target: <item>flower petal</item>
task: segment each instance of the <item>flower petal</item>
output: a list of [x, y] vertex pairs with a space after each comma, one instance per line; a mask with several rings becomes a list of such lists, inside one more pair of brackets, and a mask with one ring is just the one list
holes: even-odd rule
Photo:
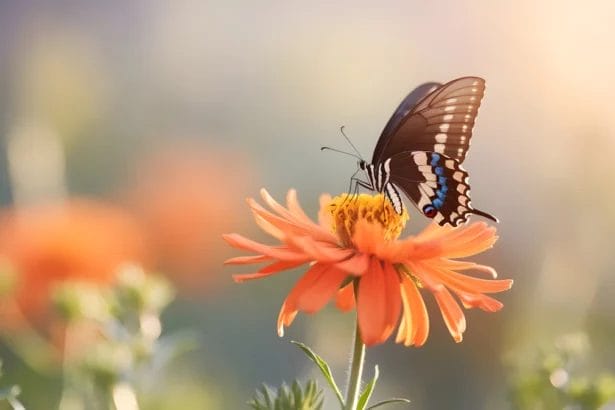
[[505, 280], [492, 280], [476, 278], [471, 276], [461, 274], [451, 270], [446, 269], [442, 269], [429, 263], [425, 262], [420, 264], [422, 272], [426, 275], [436, 279], [446, 286], [464, 291], [470, 293], [496, 293], [508, 290], [511, 288], [513, 281], [509, 279]]
[[336, 267], [356, 276], [362, 275], [368, 269], [369, 265], [370, 258], [367, 254], [359, 253], [343, 261], [335, 263]]
[[273, 258], [267, 256], [261, 255], [257, 255], [255, 256], [243, 256], [230, 258], [223, 262], [226, 265], [233, 264], [237, 265], [250, 264], [258, 263], [270, 260]]
[[503, 303], [497, 300], [486, 295], [480, 294], [476, 294], [458, 293], [458, 296], [465, 308], [479, 308], [485, 311], [490, 312], [497, 312], [503, 307]]
[[402, 343], [406, 346], [413, 345], [417, 347], [421, 346], [426, 342], [429, 332], [429, 319], [426, 307], [423, 299], [413, 280], [407, 275], [401, 274], [401, 282], [400, 286], [403, 305], [403, 315], [396, 339], [396, 343]]
[[354, 252], [353, 250], [341, 248], [334, 244], [314, 240], [307, 236], [300, 237], [288, 237], [288, 243], [302, 252], [310, 256], [311, 259], [321, 262], [329, 263], [333, 263], [344, 260], [351, 256]]
[[336, 300], [336, 307], [342, 311], [347, 312], [351, 310], [355, 307], [354, 283], [352, 281], [337, 291]]
[[287, 194], [286, 200], [288, 209], [296, 219], [306, 224], [314, 224], [308, 216], [307, 216], [298, 202], [297, 193], [295, 189], [290, 189]]
[[318, 276], [314, 275], [315, 276], [309, 284], [297, 298], [296, 302], [298, 310], [308, 313], [313, 313], [318, 311], [327, 304], [328, 301], [335, 295], [338, 290], [340, 285], [347, 276], [347, 273], [331, 266], [325, 266]]
[[262, 255], [281, 260], [292, 261], [296, 261], [305, 259], [305, 255], [301, 253], [289, 249], [285, 246], [279, 247], [272, 247], [253, 241], [238, 234], [224, 234], [223, 239], [230, 245], [236, 248], [251, 251]]
[[278, 316], [277, 325], [277, 329], [279, 337], [282, 337], [284, 334], [284, 327], [287, 327], [291, 325], [298, 312], [296, 309], [290, 308], [285, 301], [282, 306]]
[[463, 312], [451, 294], [446, 288], [442, 288], [439, 292], [433, 292], [447, 327], [454, 340], [458, 343], [462, 341], [464, 332], [466, 328], [466, 322]]
[[399, 279], [397, 273], [391, 265], [387, 263], [383, 266], [379, 260], [373, 258], [368, 270], [361, 278], [359, 284], [357, 307], [358, 321], [363, 342], [369, 346], [384, 342], [390, 335], [398, 322], [401, 305], [401, 299], [399, 287]]
[[261, 279], [261, 278], [270, 276], [283, 270], [291, 269], [306, 263], [308, 260], [301, 260], [299, 261], [281, 261], [275, 262], [262, 268], [256, 273], [242, 274], [236, 274], [232, 276], [234, 281], [237, 283], [242, 283], [249, 280]]

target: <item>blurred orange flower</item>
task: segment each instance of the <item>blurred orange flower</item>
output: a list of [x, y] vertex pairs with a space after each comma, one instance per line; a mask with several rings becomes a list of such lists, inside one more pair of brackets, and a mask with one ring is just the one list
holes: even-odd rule
[[[142, 262], [144, 254], [142, 237], [135, 222], [128, 214], [114, 206], [83, 199], [75, 199], [65, 203], [34, 206], [26, 208], [4, 210], [0, 214], [0, 255], [16, 274], [14, 286], [9, 296], [16, 303], [7, 305], [18, 308], [33, 324], [43, 323], [49, 318], [48, 309], [53, 288], [57, 284], [68, 281], [76, 281], [107, 285], [114, 280], [119, 265], [125, 262]], [[4, 315], [10, 315], [5, 308]]]
[[[253, 252], [258, 255], [232, 258], [225, 263], [238, 265], [266, 262], [270, 264], [253, 273], [233, 276], [236, 282], [266, 277], [283, 270], [309, 263], [309, 269], [300, 279], [283, 303], [278, 320], [278, 333], [282, 336], [284, 326], [289, 326], [299, 311], [310, 313], [318, 311], [334, 297], [340, 310], [351, 310], [357, 304], [358, 323], [363, 342], [368, 345], [382, 344], [398, 327], [396, 342], [420, 347], [426, 341], [429, 330], [429, 317], [419, 288], [433, 293], [449, 331], [456, 342], [460, 342], [466, 327], [465, 316], [453, 294], [455, 294], [465, 308], [477, 307], [490, 312], [498, 311], [504, 305], [485, 294], [506, 291], [512, 286], [512, 280], [487, 280], [464, 275], [458, 271], [474, 270], [484, 272], [495, 278], [497, 273], [490, 267], [456, 259], [474, 255], [492, 247], [496, 240], [495, 229], [482, 222], [455, 228], [443, 227], [433, 223], [417, 236], [401, 240], [397, 240], [408, 218], [407, 212], [399, 216], [382, 195], [371, 196], [363, 194], [350, 199], [345, 195], [333, 198], [322, 196], [318, 223], [311, 221], [299, 206], [294, 189], [288, 192], [286, 208], [277, 202], [263, 189], [262, 198], [273, 212], [268, 211], [252, 199], [247, 199], [258, 225], [282, 244], [275, 247], [258, 243], [237, 234], [224, 235], [224, 239], [233, 247]], [[358, 292], [356, 297], [353, 286], [356, 281]]]
[[253, 178], [245, 165], [247, 161], [229, 153], [197, 144], [190, 145], [180, 144], [175, 146], [159, 148], [142, 160], [137, 167], [136, 181], [127, 194], [129, 206], [141, 224], [147, 239], [147, 244], [152, 254], [154, 266], [169, 277], [184, 293], [196, 295], [207, 289], [217, 277], [209, 272], [213, 268], [223, 262], [225, 250], [218, 241], [221, 234], [237, 224], [237, 197], [241, 195], [241, 188], [245, 180]]

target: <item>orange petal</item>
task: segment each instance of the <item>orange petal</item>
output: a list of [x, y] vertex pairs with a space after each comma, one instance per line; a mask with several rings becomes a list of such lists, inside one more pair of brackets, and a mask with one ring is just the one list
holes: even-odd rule
[[297, 302], [304, 292], [308, 291], [320, 278], [330, 266], [320, 263], [314, 263], [297, 282], [288, 295], [285, 302], [288, 307], [293, 310], [298, 310]]
[[305, 236], [300, 237], [289, 237], [288, 240], [289, 244], [311, 257], [311, 259], [321, 262], [332, 263], [344, 260], [351, 256], [354, 252], [353, 250], [341, 248], [334, 244], [313, 240], [312, 238]]
[[396, 325], [398, 320], [401, 306], [401, 300], [398, 275], [390, 264], [386, 264], [384, 268], [376, 258], [372, 258], [369, 270], [361, 278], [359, 284], [357, 307], [358, 321], [363, 342], [369, 346], [383, 342], [389, 337]]
[[496, 312], [500, 310], [503, 306], [501, 302], [495, 299], [485, 295], [480, 294], [472, 295], [465, 293], [459, 293], [458, 295], [464, 307], [469, 308], [479, 308], [485, 311], [490, 312]]
[[355, 303], [354, 286], [353, 282], [350, 283], [338, 290], [336, 297], [336, 307], [342, 311], [347, 312], [351, 310], [355, 307]]
[[355, 225], [354, 232], [352, 238], [354, 244], [357, 250], [363, 253], [370, 254], [377, 253], [378, 249], [382, 243], [384, 235], [382, 227], [378, 224], [370, 223], [364, 220], [359, 220]]
[[256, 273], [242, 274], [236, 274], [232, 276], [234, 281], [237, 283], [242, 283], [249, 280], [261, 279], [261, 278], [270, 276], [281, 271], [291, 269], [306, 263], [308, 260], [301, 260], [299, 261], [281, 261], [275, 262], [262, 268]]
[[301, 253], [293, 251], [284, 246], [280, 247], [271, 247], [248, 239], [238, 234], [224, 234], [223, 239], [230, 245], [236, 248], [250, 251], [280, 260], [293, 261], [304, 260], [306, 256]]
[[439, 291], [433, 292], [447, 327], [454, 340], [458, 343], [462, 341], [464, 332], [466, 328], [466, 322], [463, 312], [449, 291], [445, 287]]
[[309, 224], [314, 224], [311, 220], [305, 213], [299, 203], [297, 197], [297, 193], [295, 189], [290, 189], [287, 194], [286, 200], [288, 209], [296, 219], [304, 223]]
[[435, 260], [432, 263], [442, 268], [456, 271], [469, 270], [474, 270], [483, 272], [488, 274], [491, 278], [495, 279], [498, 275], [494, 268], [484, 265], [477, 264], [472, 262], [455, 260], [443, 259]]
[[248, 202], [259, 226], [268, 233], [277, 238], [282, 237], [289, 233], [292, 233], [296, 235], [305, 235], [306, 231], [303, 226], [301, 226], [291, 220], [283, 218], [268, 211], [251, 198], [249, 197]]
[[277, 325], [277, 329], [279, 337], [282, 337], [284, 334], [284, 327], [287, 327], [291, 325], [298, 312], [296, 309], [289, 308], [285, 300], [282, 306], [278, 316]]
[[[285, 208], [271, 197], [265, 189], [261, 189], [261, 196], [267, 205], [285, 220], [297, 226], [314, 238], [330, 242], [336, 240], [335, 236], [328, 230], [324, 229], [319, 225], [311, 221], [300, 208], [297, 202], [294, 205], [301, 211], [298, 213], [294, 213]], [[291, 195], [291, 203], [292, 201], [292, 193]]]
[[410, 273], [420, 280], [423, 286], [433, 292], [441, 290], [444, 286], [440, 281], [436, 280], [435, 276], [431, 274], [427, 264], [421, 262], [417, 262], [407, 261], [405, 264], [410, 271]]
[[308, 313], [313, 313], [319, 311], [335, 295], [338, 290], [340, 285], [347, 276], [347, 273], [331, 266], [325, 266], [323, 270], [317, 275], [311, 278], [311, 283], [298, 295], [296, 303], [298, 310]]
[[396, 343], [402, 343], [406, 346], [414, 345], [418, 347], [423, 345], [427, 339], [429, 331], [429, 319], [425, 304], [423, 299], [413, 280], [406, 275], [402, 274], [400, 287], [403, 305], [403, 316], [397, 336]]
[[429, 276], [433, 277], [446, 286], [470, 293], [496, 293], [508, 290], [511, 288], [513, 281], [509, 279], [505, 280], [494, 280], [482, 279], [458, 273], [451, 270], [442, 269], [427, 262], [420, 263], [422, 272]]
[[358, 276], [362, 275], [368, 269], [370, 258], [367, 254], [359, 253], [354, 255], [350, 258], [335, 264], [336, 267], [343, 270], [348, 273]]
[[273, 258], [267, 256], [261, 255], [255, 256], [245, 256], [235, 257], [228, 259], [224, 263], [225, 265], [232, 264], [240, 265], [258, 263], [270, 260]]

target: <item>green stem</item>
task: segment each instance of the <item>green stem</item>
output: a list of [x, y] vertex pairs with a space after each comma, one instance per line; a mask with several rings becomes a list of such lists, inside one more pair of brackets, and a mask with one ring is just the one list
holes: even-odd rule
[[[359, 396], [365, 355], [365, 346], [362, 342], [359, 329], [358, 318], [357, 318], [354, 343], [352, 360], [350, 370], [350, 376], [347, 389], [347, 395], [344, 410], [356, 410]], [[355, 292], [357, 291], [357, 287], [355, 283]]]

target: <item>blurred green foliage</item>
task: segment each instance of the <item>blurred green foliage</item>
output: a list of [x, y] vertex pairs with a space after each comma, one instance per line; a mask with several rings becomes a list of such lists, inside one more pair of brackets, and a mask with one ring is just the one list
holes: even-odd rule
[[513, 356], [507, 358], [513, 368], [513, 375], [510, 381], [510, 397], [514, 409], [533, 410], [542, 410], [572, 408], [582, 410], [592, 410], [599, 409], [606, 404], [615, 401], [615, 375], [595, 369], [601, 363], [595, 363], [596, 358], [592, 358], [590, 345], [588, 336], [584, 333], [576, 333], [562, 336], [549, 345], [545, 345], [533, 352], [528, 352], [528, 356], [521, 358]]

